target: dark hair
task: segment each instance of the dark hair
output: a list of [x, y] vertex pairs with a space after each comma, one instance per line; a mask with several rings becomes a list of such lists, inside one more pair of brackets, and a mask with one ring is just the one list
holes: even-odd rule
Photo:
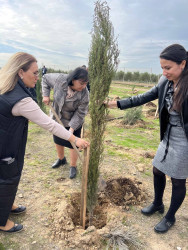
[[181, 64], [183, 60], [186, 60], [186, 62], [184, 70], [183, 70], [178, 83], [176, 93], [175, 91], [173, 99], [174, 101], [173, 108], [178, 111], [180, 112], [182, 108], [182, 104], [185, 98], [188, 94], [188, 53], [182, 45], [176, 44], [172, 44], [166, 48], [161, 52], [160, 57], [162, 59], [170, 60], [178, 64]]
[[178, 44], [173, 44], [167, 47], [161, 52], [160, 57], [160, 58], [173, 61], [177, 63], [178, 64], [180, 64], [183, 60], [187, 60], [187, 52], [184, 47]]
[[79, 67], [77, 68], [69, 74], [67, 78], [67, 82], [69, 86], [73, 86], [73, 85], [72, 81], [75, 80], [82, 80], [83, 82], [87, 82], [88, 80], [88, 71], [85, 69], [81, 67]]

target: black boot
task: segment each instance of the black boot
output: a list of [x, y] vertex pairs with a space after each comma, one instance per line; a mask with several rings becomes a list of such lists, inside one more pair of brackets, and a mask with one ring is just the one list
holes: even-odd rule
[[75, 178], [77, 173], [77, 168], [75, 167], [70, 167], [70, 177], [69, 175], [70, 179], [71, 179]]
[[151, 215], [158, 211], [160, 213], [164, 213], [164, 204], [163, 204], [159, 206], [155, 206], [153, 203], [149, 205], [149, 206], [142, 209], [141, 208], [141, 212], [145, 215]]
[[68, 164], [67, 163], [67, 161], [65, 157], [61, 160], [59, 158], [52, 166], [52, 168], [57, 168], [61, 166], [62, 165]]
[[158, 233], [164, 233], [168, 231], [174, 224], [176, 220], [175, 221], [175, 217], [172, 221], [166, 219], [165, 216], [154, 228], [154, 230]]

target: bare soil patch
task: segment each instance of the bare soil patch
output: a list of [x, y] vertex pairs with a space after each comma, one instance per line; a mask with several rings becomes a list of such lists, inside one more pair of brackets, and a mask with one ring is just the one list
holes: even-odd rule
[[[145, 154], [146, 159], [152, 159], [152, 153], [143, 150], [120, 148], [114, 149], [134, 155], [134, 161], [117, 156], [110, 155], [105, 150], [104, 155], [104, 160], [100, 168], [101, 177], [103, 181], [102, 189], [99, 184], [99, 193], [98, 204], [94, 213], [93, 226], [89, 226], [87, 217], [87, 229], [80, 228], [79, 221], [81, 178], [79, 174], [76, 179], [72, 180], [68, 179], [69, 171], [69, 164], [56, 169], [51, 168], [52, 163], [56, 160], [56, 151], [50, 134], [34, 125], [30, 123], [30, 130], [26, 153], [24, 170], [19, 187], [16, 199], [16, 204], [22, 204], [27, 206], [27, 210], [26, 214], [15, 217], [11, 216], [11, 219], [24, 225], [25, 230], [18, 234], [10, 235], [0, 233], [0, 250], [44, 250], [95, 249], [109, 249], [108, 244], [111, 239], [120, 239], [119, 235], [127, 236], [130, 234], [136, 243], [129, 246], [129, 249], [158, 250], [175, 250], [179, 249], [186, 250], [188, 249], [187, 237], [188, 233], [188, 202], [187, 195], [183, 203], [176, 216], [176, 223], [172, 229], [166, 234], [162, 235], [156, 234], [153, 229], [155, 225], [161, 220], [162, 215], [157, 213], [150, 217], [146, 217], [140, 213], [141, 207], [148, 205], [153, 199], [153, 183], [151, 162], [138, 163], [136, 159]], [[167, 178], [167, 183], [164, 196], [165, 212], [168, 210], [171, 194], [171, 185], [170, 178]], [[66, 150], [66, 156], [69, 162], [68, 152]]]
[[[50, 217], [53, 222], [53, 233], [54, 237], [58, 237], [59, 240], [65, 242], [65, 246], [68, 247], [78, 248], [91, 249], [91, 247], [102, 247], [101, 240], [107, 235], [113, 234], [109, 232], [113, 229], [115, 233], [115, 228], [108, 224], [109, 217], [121, 207], [121, 210], [128, 211], [130, 205], [136, 205], [140, 204], [141, 200], [145, 199], [145, 196], [142, 191], [141, 185], [142, 183], [134, 179], [124, 178], [119, 178], [115, 179], [110, 179], [106, 181], [104, 190], [98, 194], [98, 199], [97, 204], [93, 212], [92, 222], [92, 226], [90, 225], [88, 212], [87, 210], [86, 223], [86, 230], [83, 230], [80, 226], [80, 208], [81, 194], [76, 192], [71, 195], [70, 201], [66, 206], [64, 201], [58, 208]], [[84, 232], [87, 232], [87, 237], [83, 238]], [[118, 224], [116, 220], [117, 229], [119, 226], [119, 222]], [[126, 217], [124, 213], [124, 221]], [[66, 215], [64, 214], [66, 209]], [[131, 242], [127, 242], [128, 245]], [[93, 235], [95, 231], [95, 236]]]

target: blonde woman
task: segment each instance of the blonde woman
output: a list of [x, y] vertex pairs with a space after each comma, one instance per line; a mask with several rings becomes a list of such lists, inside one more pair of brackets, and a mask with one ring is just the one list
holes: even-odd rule
[[28, 90], [28, 88], [34, 88], [37, 82], [39, 73], [38, 70], [37, 60], [32, 55], [22, 52], [18, 52], [12, 56], [4, 67], [0, 71], [0, 231], [9, 233], [18, 232], [23, 229], [23, 225], [20, 224], [16, 224], [8, 219], [10, 213], [19, 214], [26, 211], [26, 207], [22, 206], [17, 206], [14, 202], [24, 163], [25, 147], [26, 147], [28, 128], [28, 120], [32, 121], [57, 136], [61, 138], [75, 143], [77, 147], [82, 148], [86, 147], [90, 144], [86, 141], [76, 137], [69, 131], [46, 115], [39, 107]]

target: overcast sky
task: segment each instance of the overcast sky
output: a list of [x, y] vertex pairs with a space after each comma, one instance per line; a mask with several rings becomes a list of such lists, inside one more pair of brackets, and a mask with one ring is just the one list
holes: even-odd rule
[[[23, 51], [34, 55], [38, 59], [39, 68], [43, 65], [57, 69], [69, 70], [84, 64], [88, 65], [88, 58], [91, 42], [91, 33], [95, 3], [97, 1], [91, 0], [0, 0], [0, 67], [3, 66], [11, 55], [18, 51]], [[120, 61], [118, 70], [148, 72], [159, 74], [161, 71], [159, 61], [159, 54], [165, 47], [173, 43], [181, 43], [188, 51], [188, 30], [187, 26], [188, 0], [106, 0], [110, 9], [110, 19], [113, 23], [115, 34], [118, 38], [118, 43], [120, 51]]]

